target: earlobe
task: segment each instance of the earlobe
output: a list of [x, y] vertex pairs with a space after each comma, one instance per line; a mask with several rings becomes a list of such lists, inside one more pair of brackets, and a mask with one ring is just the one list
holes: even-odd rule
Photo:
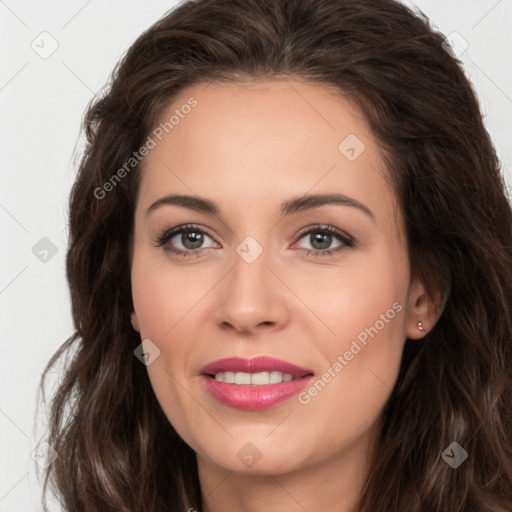
[[132, 326], [135, 331], [140, 332], [137, 315], [135, 314], [137, 313], [133, 312], [131, 314], [131, 320]]
[[408, 339], [420, 339], [426, 336], [432, 329], [437, 322], [444, 308], [444, 301], [441, 293], [436, 293], [431, 297], [422, 282], [415, 281], [411, 286], [409, 301], [406, 335]]

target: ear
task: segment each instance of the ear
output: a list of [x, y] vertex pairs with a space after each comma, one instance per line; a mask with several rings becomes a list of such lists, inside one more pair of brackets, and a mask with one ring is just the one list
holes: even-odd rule
[[135, 331], [140, 332], [138, 320], [136, 313], [133, 311], [131, 314], [131, 319], [132, 327], [133, 327]]
[[427, 291], [423, 283], [418, 280], [413, 280], [409, 293], [406, 332], [407, 339], [420, 339], [427, 335], [434, 327], [442, 313], [445, 305], [446, 299], [440, 291], [433, 292], [431, 296]]

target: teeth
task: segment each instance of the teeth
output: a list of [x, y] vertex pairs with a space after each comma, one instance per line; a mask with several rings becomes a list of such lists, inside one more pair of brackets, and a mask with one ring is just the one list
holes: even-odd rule
[[215, 376], [215, 380], [228, 383], [242, 385], [265, 385], [291, 381], [298, 379], [291, 374], [274, 371], [270, 372], [245, 373], [247, 372], [233, 372], [228, 371], [224, 372], [218, 372]]

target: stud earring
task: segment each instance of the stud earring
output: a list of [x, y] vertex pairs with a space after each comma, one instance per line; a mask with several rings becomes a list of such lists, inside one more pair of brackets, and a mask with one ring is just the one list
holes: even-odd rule
[[417, 326], [418, 324], [418, 328], [420, 331], [424, 331], [424, 329], [423, 325], [421, 321], [418, 321]]

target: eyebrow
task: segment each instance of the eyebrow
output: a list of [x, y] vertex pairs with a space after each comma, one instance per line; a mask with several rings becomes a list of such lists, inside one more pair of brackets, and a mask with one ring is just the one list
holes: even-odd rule
[[[375, 221], [375, 216], [371, 210], [364, 204], [356, 200], [341, 194], [316, 194], [293, 198], [282, 203], [281, 208], [281, 214], [284, 216], [317, 208], [326, 205], [335, 204], [352, 207], [358, 209]], [[164, 205], [176, 205], [197, 211], [216, 215], [220, 215], [221, 211], [219, 205], [212, 201], [201, 197], [184, 195], [168, 195], [159, 199], [150, 205], [146, 212], [147, 215], [158, 208]]]

